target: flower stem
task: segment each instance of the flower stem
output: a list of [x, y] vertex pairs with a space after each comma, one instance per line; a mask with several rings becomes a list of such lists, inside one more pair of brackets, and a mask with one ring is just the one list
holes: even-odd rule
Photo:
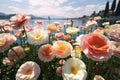
[[23, 26], [24, 32], [27, 39], [28, 39], [26, 29], [25, 31], [25, 26]]

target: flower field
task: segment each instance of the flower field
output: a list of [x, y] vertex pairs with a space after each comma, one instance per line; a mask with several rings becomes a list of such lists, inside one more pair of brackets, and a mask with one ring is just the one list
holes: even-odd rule
[[[104, 23], [102, 24], [106, 27], [104, 28], [99, 27], [95, 28], [96, 25], [97, 27], [97, 20], [91, 21], [93, 20], [88, 21], [85, 26], [80, 27], [76, 27], [70, 26], [71, 24], [70, 23], [66, 23], [67, 27], [60, 26], [60, 22], [49, 23], [46, 30], [41, 25], [45, 23], [44, 22], [40, 20], [35, 20], [36, 26], [29, 25], [25, 25], [30, 19], [30, 17], [24, 14], [17, 14], [9, 19], [11, 20], [9, 21], [0, 21], [0, 80], [120, 80], [120, 24], [117, 23], [112, 25], [109, 25], [109, 23]], [[85, 34], [81, 33], [80, 28], [82, 28], [82, 30], [86, 31]], [[91, 30], [92, 26], [96, 29], [92, 30]]]

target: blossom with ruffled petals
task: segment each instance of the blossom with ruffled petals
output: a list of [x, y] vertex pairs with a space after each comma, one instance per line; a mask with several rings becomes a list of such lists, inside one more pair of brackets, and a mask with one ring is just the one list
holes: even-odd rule
[[10, 19], [11, 23], [11, 26], [15, 29], [19, 29], [23, 27], [23, 25], [27, 23], [30, 19], [30, 17], [25, 15], [26, 14], [16, 14], [16, 15], [11, 17]]
[[54, 42], [53, 45], [53, 52], [56, 56], [56, 57], [60, 58], [64, 58], [68, 56], [72, 53], [73, 48], [71, 44], [68, 42], [59, 40], [59, 41]]
[[97, 24], [98, 23], [94, 20], [89, 20], [88, 22], [87, 20], [86, 26], [89, 27], [96, 26]]
[[115, 25], [111, 25], [109, 31], [110, 29], [108, 36], [109, 34], [110, 38], [116, 41], [120, 41], [120, 24], [113, 24]]
[[63, 80], [86, 80], [87, 74], [86, 70], [86, 66], [83, 61], [77, 58], [71, 58], [69, 59], [68, 59], [62, 67], [62, 74]]
[[40, 68], [38, 64], [32, 61], [29, 61], [25, 62], [25, 63], [21, 65], [16, 74], [16, 80], [37, 80], [37, 79], [39, 76], [40, 72]]
[[0, 52], [3, 52], [9, 48], [11, 44], [12, 45], [16, 40], [16, 37], [13, 35], [9, 33], [3, 33], [1, 34], [0, 35]]
[[81, 47], [83, 51], [86, 55], [88, 57], [96, 61], [104, 61], [109, 59], [112, 55], [112, 51], [110, 49], [109, 40], [103, 35], [92, 33], [91, 34], [81, 35], [77, 38], [77, 40], [80, 44]]
[[35, 30], [28, 32], [27, 37], [28, 35], [28, 43], [31, 44], [36, 45], [40, 45], [48, 41], [48, 34], [45, 30], [39, 29], [35, 29]]
[[54, 57], [52, 46], [50, 44], [46, 44], [46, 45], [41, 46], [38, 52], [39, 59], [45, 62], [47, 62], [51, 61]]
[[67, 33], [70, 34], [75, 34], [80, 30], [78, 28], [72, 27], [68, 27], [66, 30]]
[[57, 31], [57, 26], [54, 24], [49, 24], [47, 27], [48, 30], [52, 32], [53, 32]]
[[60, 39], [64, 37], [64, 33], [60, 32], [58, 33], [56, 33], [55, 36], [56, 39]]
[[120, 58], [120, 42], [111, 41], [110, 44], [110, 48], [115, 56], [119, 58]]
[[9, 50], [8, 55], [9, 58], [12, 59], [16, 60], [16, 61], [25, 57], [26, 55], [23, 48], [20, 46], [17, 46], [13, 47], [13, 48]]
[[64, 35], [64, 39], [66, 40], [70, 40], [71, 38], [71, 36], [69, 35]]

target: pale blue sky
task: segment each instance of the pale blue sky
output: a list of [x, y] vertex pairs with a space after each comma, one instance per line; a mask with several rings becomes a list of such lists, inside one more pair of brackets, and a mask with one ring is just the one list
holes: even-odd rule
[[[69, 17], [80, 17], [84, 15], [89, 15], [94, 11], [98, 12], [99, 10], [103, 10], [105, 7], [105, 5], [108, 0], [0, 0], [0, 12], [3, 12], [7, 14], [14, 13], [19, 13], [32, 14], [38, 16], [54, 16]], [[109, 1], [111, 4], [113, 0], [109, 0]]]

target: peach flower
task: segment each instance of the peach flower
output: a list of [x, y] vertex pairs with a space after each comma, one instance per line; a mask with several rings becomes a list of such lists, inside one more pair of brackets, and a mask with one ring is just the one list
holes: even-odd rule
[[52, 46], [50, 44], [46, 44], [46, 45], [41, 46], [38, 52], [39, 59], [45, 62], [47, 62], [51, 61], [54, 57]]
[[11, 23], [11, 26], [15, 29], [19, 29], [23, 27], [23, 25], [27, 23], [30, 19], [30, 17], [25, 15], [26, 14], [16, 14], [16, 15], [11, 17], [10, 19]]
[[20, 59], [24, 58], [26, 55], [24, 52], [24, 49], [20, 46], [17, 46], [13, 47], [13, 48], [9, 50], [8, 55], [9, 58], [12, 59], [16, 60], [17, 61]]
[[66, 40], [70, 40], [71, 38], [71, 36], [69, 35], [64, 35], [64, 39]]
[[16, 74], [16, 80], [37, 80], [40, 74], [41, 69], [40, 68], [38, 64], [32, 61], [29, 61], [25, 62], [25, 63], [21, 65]]
[[0, 52], [4, 52], [6, 50], [10, 47], [10, 45], [14, 44], [12, 43], [16, 41], [16, 37], [13, 35], [9, 33], [3, 33], [1, 34], [0, 35]]
[[112, 55], [112, 51], [110, 49], [109, 40], [103, 35], [92, 33], [91, 34], [81, 35], [77, 38], [77, 40], [80, 44], [81, 47], [83, 51], [86, 55], [88, 57], [96, 61], [104, 61], [109, 59]]
[[49, 31], [54, 32], [58, 29], [57, 28], [55, 24], [49, 24], [47, 27]]
[[64, 58], [68, 56], [72, 53], [73, 48], [71, 44], [68, 42], [59, 40], [59, 41], [54, 42], [53, 45], [53, 52], [56, 56], [56, 57], [60, 58]]
[[60, 39], [64, 37], [64, 33], [60, 32], [58, 33], [56, 33], [55, 36], [56, 39]]

